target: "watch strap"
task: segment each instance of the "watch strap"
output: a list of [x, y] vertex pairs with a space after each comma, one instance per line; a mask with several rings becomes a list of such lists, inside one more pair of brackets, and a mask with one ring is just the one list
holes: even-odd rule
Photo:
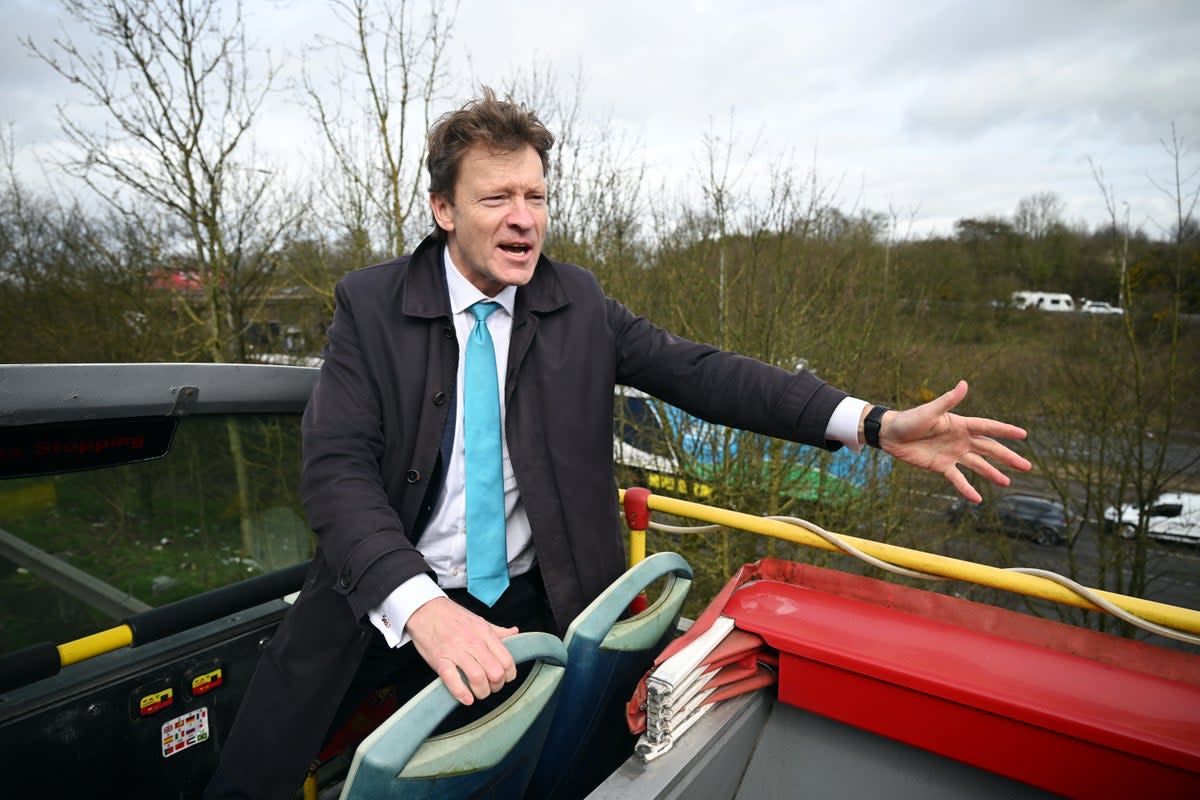
[[867, 415], [864, 421], [864, 440], [866, 444], [877, 449], [881, 447], [879, 439], [880, 432], [883, 415], [892, 409], [882, 405], [875, 405]]

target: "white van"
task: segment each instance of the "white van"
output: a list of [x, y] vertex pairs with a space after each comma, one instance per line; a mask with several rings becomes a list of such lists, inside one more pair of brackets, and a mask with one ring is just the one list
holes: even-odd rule
[[[1148, 536], [1158, 540], [1200, 544], [1200, 493], [1162, 493], [1148, 509]], [[1114, 527], [1123, 538], [1132, 538], [1136, 535], [1140, 519], [1137, 507], [1125, 505], [1119, 513], [1112, 506], [1105, 511], [1106, 527]]]
[[1058, 312], [1073, 312], [1077, 309], [1071, 295], [1064, 293], [1025, 291], [1018, 291], [1013, 293], [1011, 300], [1014, 307], [1020, 309], [1033, 309]]

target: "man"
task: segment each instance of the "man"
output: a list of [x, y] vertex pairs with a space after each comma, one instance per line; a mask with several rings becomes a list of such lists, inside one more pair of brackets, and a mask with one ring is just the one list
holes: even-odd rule
[[[209, 789], [209, 796], [290, 797], [332, 726], [381, 683], [399, 681], [402, 702], [437, 674], [463, 705], [477, 708], [517, 675], [502, 639], [520, 629], [564, 632], [572, 619], [624, 569], [612, 459], [613, 385], [634, 386], [710, 421], [825, 447], [875, 445], [909, 464], [941, 473], [970, 501], [980, 498], [957, 468], [960, 464], [1003, 486], [1009, 481], [987, 458], [1024, 471], [1031, 465], [994, 439], [1024, 437], [1024, 431], [1008, 424], [950, 413], [966, 394], [965, 382], [931, 403], [901, 413], [869, 406], [805, 372], [795, 374], [666, 333], [605, 295], [591, 272], [541, 255], [547, 223], [546, 165], [553, 138], [531, 111], [484, 91], [483, 97], [440, 119], [429, 135], [430, 204], [437, 231], [409, 256], [355, 272], [340, 281], [321, 374], [304, 416], [303, 499], [320, 547], [302, 591], [265, 651]], [[480, 428], [479, 397], [489, 395], [498, 415]], [[489, 526], [499, 527], [498, 554], [483, 555]], [[480, 444], [494, 435], [495, 454], [481, 467]], [[494, 486], [478, 489], [479, 475], [494, 469]], [[472, 510], [487, 495], [494, 504], [489, 515]], [[490, 573], [481, 565], [498, 555], [501, 567]], [[496, 388], [473, 389], [482, 375]]]

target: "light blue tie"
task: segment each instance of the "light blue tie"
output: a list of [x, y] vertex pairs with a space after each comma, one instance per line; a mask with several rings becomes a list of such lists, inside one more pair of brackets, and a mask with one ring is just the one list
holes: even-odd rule
[[477, 320], [467, 342], [464, 372], [464, 418], [467, 563], [468, 591], [487, 606], [492, 607], [509, 585], [507, 557], [499, 392], [494, 346], [486, 322], [487, 317], [500, 307], [497, 303], [480, 301], [469, 308]]

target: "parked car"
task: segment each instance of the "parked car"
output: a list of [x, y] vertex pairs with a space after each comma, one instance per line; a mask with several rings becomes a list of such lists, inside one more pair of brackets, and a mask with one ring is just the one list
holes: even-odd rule
[[976, 530], [999, 530], [1009, 535], [1030, 538], [1042, 546], [1063, 545], [1068, 541], [1070, 518], [1062, 503], [1054, 499], [1024, 494], [1008, 494], [990, 503], [972, 504], [960, 498], [953, 502], [947, 512], [949, 520], [956, 525], [968, 519]]
[[[1175, 492], [1161, 494], [1148, 509], [1147, 536], [1158, 540], [1200, 544], [1200, 494]], [[1137, 535], [1141, 519], [1137, 505], [1123, 505], [1120, 511], [1110, 506], [1104, 513], [1106, 529], [1115, 530], [1124, 538], [1131, 539]]]
[[1086, 300], [1082, 304], [1080, 308], [1081, 313], [1100, 315], [1124, 315], [1124, 310], [1105, 301]]

